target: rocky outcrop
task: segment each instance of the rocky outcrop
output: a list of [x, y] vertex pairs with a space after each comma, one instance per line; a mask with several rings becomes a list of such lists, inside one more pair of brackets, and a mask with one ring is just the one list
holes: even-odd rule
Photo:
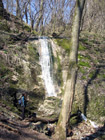
[[58, 118], [59, 115], [62, 102], [59, 98], [55, 97], [49, 97], [45, 99], [43, 103], [44, 104], [39, 104], [39, 107], [38, 112], [40, 112], [41, 113], [43, 117], [50, 117], [48, 118], [52, 117], [51, 118], [55, 117], [53, 118]]

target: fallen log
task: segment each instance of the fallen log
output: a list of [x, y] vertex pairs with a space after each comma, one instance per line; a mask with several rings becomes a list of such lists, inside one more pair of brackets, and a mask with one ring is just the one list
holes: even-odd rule
[[35, 122], [42, 121], [40, 122], [47, 123], [53, 123], [58, 121], [58, 117], [56, 118], [46, 118], [42, 117], [44, 118], [40, 117], [31, 117], [33, 118], [29, 118], [28, 121]]

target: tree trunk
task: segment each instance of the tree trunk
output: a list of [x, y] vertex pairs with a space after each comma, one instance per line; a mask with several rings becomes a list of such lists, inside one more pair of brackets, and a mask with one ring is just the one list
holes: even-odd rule
[[3, 14], [4, 8], [2, 0], [0, 0], [0, 16], [4, 17], [3, 16]]
[[9, 1], [7, 0], [6, 9], [8, 12], [9, 10]]
[[40, 31], [42, 35], [43, 31], [43, 10], [44, 0], [41, 0], [40, 5], [39, 17], [35, 27], [35, 30], [38, 31], [38, 28], [40, 24], [40, 30], [42, 31]]
[[76, 79], [77, 73], [77, 62], [78, 52], [79, 40], [80, 24], [82, 13], [85, 1], [86, 0], [76, 0], [76, 5], [75, 9], [74, 20], [72, 28], [72, 35], [70, 51], [69, 62], [69, 70], [68, 74], [67, 81], [65, 89], [65, 93], [63, 99], [62, 107], [58, 122], [56, 130], [55, 139], [58, 140], [66, 140], [66, 129], [68, 125], [68, 120], [69, 122], [72, 106], [75, 90]]
[[28, 13], [27, 6], [25, 6], [25, 14], [26, 22], [28, 25]]
[[21, 14], [20, 13], [20, 9], [19, 0], [16, 0], [16, 16], [18, 16], [18, 18]]

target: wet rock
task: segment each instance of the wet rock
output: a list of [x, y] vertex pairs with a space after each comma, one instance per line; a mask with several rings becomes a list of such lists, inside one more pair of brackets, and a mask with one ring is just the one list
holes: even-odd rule
[[[60, 112], [61, 102], [61, 100], [55, 97], [55, 98], [53, 97], [49, 97], [51, 98], [45, 99], [43, 104], [39, 105], [39, 107], [38, 111], [41, 112], [43, 116], [54, 116], [52, 115], [57, 116], [58, 116]], [[54, 98], [54, 100], [52, 99]], [[42, 113], [42, 112], [43, 112], [44, 113]]]

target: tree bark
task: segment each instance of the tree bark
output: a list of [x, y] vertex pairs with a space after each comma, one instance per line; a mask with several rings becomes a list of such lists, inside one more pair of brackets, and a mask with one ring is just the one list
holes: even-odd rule
[[77, 72], [77, 63], [78, 51], [79, 41], [80, 25], [82, 13], [84, 6], [85, 0], [76, 0], [76, 4], [74, 18], [72, 29], [72, 34], [70, 50], [69, 63], [69, 70], [66, 84], [65, 91], [64, 95], [63, 100], [61, 111], [58, 122], [56, 130], [55, 139], [58, 140], [66, 140], [66, 129], [68, 125], [68, 120], [69, 122], [72, 106], [73, 100], [75, 92], [75, 88]]
[[40, 33], [43, 34], [43, 10], [44, 6], [43, 8], [44, 2], [44, 0], [41, 0], [40, 5], [39, 17], [35, 27], [35, 30], [38, 31], [38, 28], [40, 24]]
[[19, 0], [16, 0], [16, 16], [18, 16], [18, 18], [21, 14], [20, 13], [20, 9]]
[[4, 8], [2, 0], [0, 0], [0, 16], [4, 17], [3, 16], [3, 14]]
[[27, 4], [25, 7], [25, 14], [26, 22], [28, 25], [28, 15]]

